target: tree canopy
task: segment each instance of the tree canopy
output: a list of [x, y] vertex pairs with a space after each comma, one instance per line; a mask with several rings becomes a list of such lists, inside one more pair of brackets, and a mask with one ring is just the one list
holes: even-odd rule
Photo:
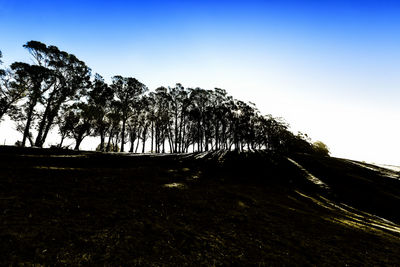
[[25, 146], [28, 140], [31, 146], [43, 147], [50, 130], [56, 128], [60, 136], [59, 148], [66, 138], [74, 139], [77, 151], [86, 136], [100, 137], [98, 151], [124, 151], [129, 143], [129, 152], [148, 151], [156, 153], [176, 153], [201, 152], [215, 150], [266, 150], [284, 152], [301, 152], [328, 155], [329, 151], [324, 143], [317, 141], [313, 145], [307, 135], [300, 133], [296, 135], [289, 131], [289, 126], [283, 119], [261, 114], [254, 103], [247, 103], [230, 96], [225, 89], [186, 88], [179, 83], [172, 87], [160, 87], [151, 92], [142, 82], [133, 77], [113, 76], [111, 84], [107, 84], [100, 74], [92, 75], [89, 67], [74, 55], [61, 50], [57, 47], [36, 41], [30, 41], [23, 45], [33, 58], [33, 64], [18, 62], [12, 63], [9, 70], [1, 70], [0, 120], [7, 113], [17, 124], [17, 128], [22, 134], [20, 145]]

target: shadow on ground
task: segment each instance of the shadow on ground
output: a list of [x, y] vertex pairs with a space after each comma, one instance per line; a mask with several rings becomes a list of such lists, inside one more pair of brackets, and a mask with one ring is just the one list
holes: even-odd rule
[[[0, 264], [89, 265], [252, 265], [397, 265], [400, 261], [399, 205], [400, 199], [399, 179], [392, 178], [399, 174], [366, 168], [348, 160], [297, 155], [290, 155], [291, 161], [282, 156], [265, 152], [235, 153], [216, 152], [199, 154], [159, 155], [108, 154], [0, 147]], [[312, 175], [327, 186], [316, 183], [307, 175]]]

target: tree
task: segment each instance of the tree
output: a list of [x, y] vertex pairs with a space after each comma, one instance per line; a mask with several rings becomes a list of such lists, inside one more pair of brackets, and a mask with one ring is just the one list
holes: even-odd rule
[[137, 80], [135, 78], [118, 76], [114, 76], [111, 86], [115, 93], [115, 95], [120, 105], [121, 118], [122, 122], [121, 137], [121, 152], [124, 152], [125, 137], [126, 123], [129, 117], [132, 113], [133, 109], [138, 102], [140, 97], [147, 89], [145, 85], [141, 83]]
[[93, 129], [92, 125], [93, 117], [93, 106], [92, 106], [84, 101], [80, 101], [75, 103], [70, 106], [67, 105], [63, 106], [62, 110], [61, 115], [58, 116], [58, 121], [59, 131], [61, 135], [61, 141], [59, 145], [60, 148], [65, 137], [70, 137], [75, 139], [75, 146], [74, 150], [79, 150], [81, 142], [88, 136], [91, 134]]
[[[24, 83], [19, 84], [15, 82], [14, 73], [10, 70], [0, 69], [0, 122], [7, 113], [14, 113], [16, 110], [16, 105], [18, 101], [22, 99], [25, 95], [26, 88], [26, 84]], [[1, 57], [2, 59], [2, 54], [0, 50], [0, 65], [2, 64]]]
[[32, 65], [20, 62], [16, 62], [11, 65], [11, 68], [14, 72], [14, 78], [13, 87], [18, 91], [22, 91], [25, 93], [23, 95], [27, 98], [24, 104], [15, 112], [13, 116], [17, 116], [19, 119], [19, 121], [25, 120], [26, 121], [23, 132], [23, 138], [21, 144], [22, 146], [26, 146], [25, 145], [27, 138], [31, 136], [30, 130], [32, 121], [33, 121], [35, 114], [35, 109], [36, 105], [42, 101], [42, 96], [52, 85], [49, 80], [52, 74], [50, 70], [44, 67], [36, 65]]
[[57, 117], [56, 124], [57, 124], [59, 133], [61, 137], [60, 143], [57, 146], [62, 149], [64, 140], [68, 137], [71, 137], [71, 129], [73, 129], [75, 121], [74, 115], [76, 115], [72, 112], [69, 112], [70, 107], [66, 105], [63, 105], [60, 113]]
[[96, 74], [93, 81], [91, 90], [89, 93], [89, 98], [88, 102], [91, 107], [92, 111], [92, 119], [93, 135], [100, 137], [99, 151], [105, 151], [105, 141], [106, 135], [111, 125], [110, 121], [107, 119], [107, 115], [110, 111], [112, 102], [114, 97], [114, 92], [111, 87], [107, 85], [102, 77], [98, 74]]
[[160, 87], [155, 90], [154, 98], [155, 134], [155, 149], [157, 153], [165, 153], [165, 144], [168, 134], [169, 125], [171, 121], [170, 119], [169, 104], [169, 97], [167, 88], [163, 87]]
[[196, 88], [194, 89], [189, 89], [190, 94], [189, 99], [190, 99], [189, 114], [193, 124], [192, 128], [193, 148], [194, 150], [194, 144], [197, 143], [197, 151], [202, 152], [205, 147], [204, 142], [205, 137], [204, 130], [204, 126], [206, 122], [206, 118], [205, 114], [206, 108], [208, 104], [209, 98], [208, 92], [201, 88]]
[[188, 92], [180, 83], [176, 83], [175, 87], [168, 87], [168, 91], [166, 93], [166, 98], [165, 98], [168, 103], [168, 107], [169, 111], [168, 117], [170, 121], [168, 128], [168, 135], [170, 138], [171, 152], [182, 152], [183, 148], [185, 125], [187, 114], [187, 109], [189, 104], [188, 97]]
[[[24, 146], [27, 140], [33, 145], [42, 147], [51, 128], [56, 124], [61, 138], [60, 147], [67, 136], [75, 139], [75, 149], [79, 149], [82, 140], [89, 135], [100, 137], [99, 151], [118, 151], [120, 142], [121, 151], [125, 151], [125, 142], [130, 141], [130, 152], [137, 152], [141, 142], [144, 153], [147, 139], [151, 136], [151, 151], [164, 154], [168, 149], [172, 153], [218, 150], [249, 150], [264, 149], [284, 153], [296, 152], [329, 155], [329, 150], [324, 143], [318, 141], [313, 144], [306, 134], [299, 133], [295, 135], [289, 129], [289, 125], [279, 118], [275, 118], [270, 115], [262, 116], [253, 103], [248, 103], [235, 99], [222, 89], [207, 90], [200, 88], [184, 88], [179, 82], [173, 87], [160, 87], [146, 95], [147, 87], [134, 78], [118, 76], [114, 76], [110, 87], [105, 83], [103, 78], [97, 73], [92, 80], [90, 68], [73, 55], [37, 41], [29, 41], [24, 46], [35, 60], [33, 65], [19, 62], [12, 63], [10, 71], [0, 70], [0, 121], [5, 113], [17, 122], [17, 130], [24, 134], [20, 144]], [[34, 141], [32, 130], [37, 134]], [[0, 51], [0, 65], [2, 55]]]
[[44, 108], [44, 110], [41, 115], [41, 119], [38, 125], [38, 130], [35, 145], [39, 147], [42, 147], [58, 113], [62, 105], [66, 102], [79, 98], [90, 86], [90, 70], [83, 61], [81, 61], [73, 55], [63, 51], [61, 51], [55, 46], [48, 46], [40, 42], [34, 41], [29, 41], [24, 46], [32, 56], [37, 65], [48, 69], [52, 71], [51, 79], [48, 80], [48, 84], [43, 86], [49, 87], [46, 94], [42, 95], [42, 101]]
[[91, 134], [93, 113], [93, 107], [86, 103], [82, 102], [76, 104], [72, 107], [71, 111], [72, 124], [73, 126], [70, 131], [72, 136], [75, 140], [75, 146], [74, 150], [79, 150], [80, 145], [84, 138]]
[[142, 128], [142, 133], [141, 137], [142, 141], [142, 153], [146, 152], [145, 151], [145, 147], [146, 141], [148, 137], [148, 133], [151, 122], [150, 115], [151, 117], [151, 105], [150, 107], [151, 102], [150, 98], [146, 96], [143, 96], [140, 103], [140, 108], [141, 112], [140, 113], [140, 117], [139, 121]]
[[155, 152], [154, 148], [155, 146], [154, 144], [155, 136], [156, 118], [157, 120], [156, 113], [156, 100], [154, 92], [150, 92], [148, 96], [147, 97], [148, 111], [148, 115], [147, 119], [149, 120], [150, 127], [150, 131], [151, 141], [150, 139], [151, 147], [151, 152]]
[[[118, 139], [120, 130], [121, 114], [120, 109], [121, 111], [120, 103], [117, 101], [112, 101], [110, 107], [109, 111], [106, 116], [107, 123], [109, 124], [108, 131], [108, 140], [107, 145], [105, 149], [108, 152], [112, 151], [116, 152], [116, 149], [120, 150], [117, 144]], [[113, 144], [113, 140], [114, 136], [116, 141]]]

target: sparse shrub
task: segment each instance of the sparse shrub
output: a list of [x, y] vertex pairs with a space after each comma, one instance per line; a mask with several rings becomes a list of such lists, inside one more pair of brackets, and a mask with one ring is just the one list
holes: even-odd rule
[[320, 141], [317, 141], [312, 144], [313, 149], [314, 153], [323, 156], [329, 156], [330, 152], [328, 147], [327, 146], [327, 145]]
[[15, 146], [20, 147], [22, 147], [22, 142], [18, 140], [18, 141], [15, 142]]

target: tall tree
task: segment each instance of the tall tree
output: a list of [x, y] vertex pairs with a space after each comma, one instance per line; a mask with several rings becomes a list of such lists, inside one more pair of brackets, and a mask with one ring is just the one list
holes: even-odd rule
[[100, 136], [100, 140], [99, 151], [105, 151], [105, 141], [106, 135], [111, 125], [110, 121], [108, 120], [107, 115], [110, 111], [112, 102], [114, 98], [114, 92], [111, 87], [107, 85], [102, 77], [98, 74], [96, 74], [93, 81], [91, 90], [89, 93], [89, 98], [88, 102], [91, 107], [92, 112], [93, 134], [99, 136]]
[[145, 85], [141, 83], [135, 78], [118, 76], [114, 76], [111, 86], [115, 93], [115, 95], [118, 100], [120, 104], [120, 109], [122, 122], [121, 137], [121, 152], [124, 152], [125, 136], [126, 127], [126, 123], [128, 119], [132, 114], [133, 109], [138, 102], [140, 97], [147, 89]]
[[23, 46], [29, 51], [37, 65], [50, 69], [52, 72], [51, 86], [45, 95], [43, 95], [43, 100], [44, 110], [38, 125], [38, 132], [35, 142], [35, 146], [42, 147], [63, 103], [80, 97], [90, 86], [90, 70], [83, 61], [81, 61], [73, 55], [63, 51], [61, 51], [55, 46], [48, 46], [40, 42], [34, 41], [30, 41]]
[[52, 74], [50, 70], [42, 66], [28, 64], [20, 62], [16, 62], [11, 65], [11, 69], [14, 71], [14, 88], [22, 88], [18, 90], [23, 90], [26, 97], [27, 98], [25, 102], [14, 116], [18, 116], [19, 120], [25, 119], [26, 121], [23, 132], [23, 138], [21, 144], [22, 146], [26, 146], [25, 145], [27, 138], [31, 136], [30, 131], [32, 122], [34, 118], [36, 105], [42, 101], [43, 94], [51, 87], [51, 83], [49, 80]]
[[168, 89], [164, 87], [160, 87], [155, 90], [154, 98], [155, 102], [155, 142], [156, 152], [160, 153], [165, 153], [165, 143], [168, 138], [168, 130], [170, 126], [170, 114], [169, 107], [170, 103], [169, 99], [170, 97], [168, 93]]
[[106, 150], [108, 152], [112, 151], [116, 153], [119, 149], [116, 141], [113, 144], [113, 138], [118, 141], [119, 131], [120, 133], [121, 112], [120, 113], [121, 107], [120, 102], [116, 101], [112, 101], [109, 111], [106, 116], [107, 121], [110, 125], [109, 129], [108, 130], [108, 140], [105, 151]]

